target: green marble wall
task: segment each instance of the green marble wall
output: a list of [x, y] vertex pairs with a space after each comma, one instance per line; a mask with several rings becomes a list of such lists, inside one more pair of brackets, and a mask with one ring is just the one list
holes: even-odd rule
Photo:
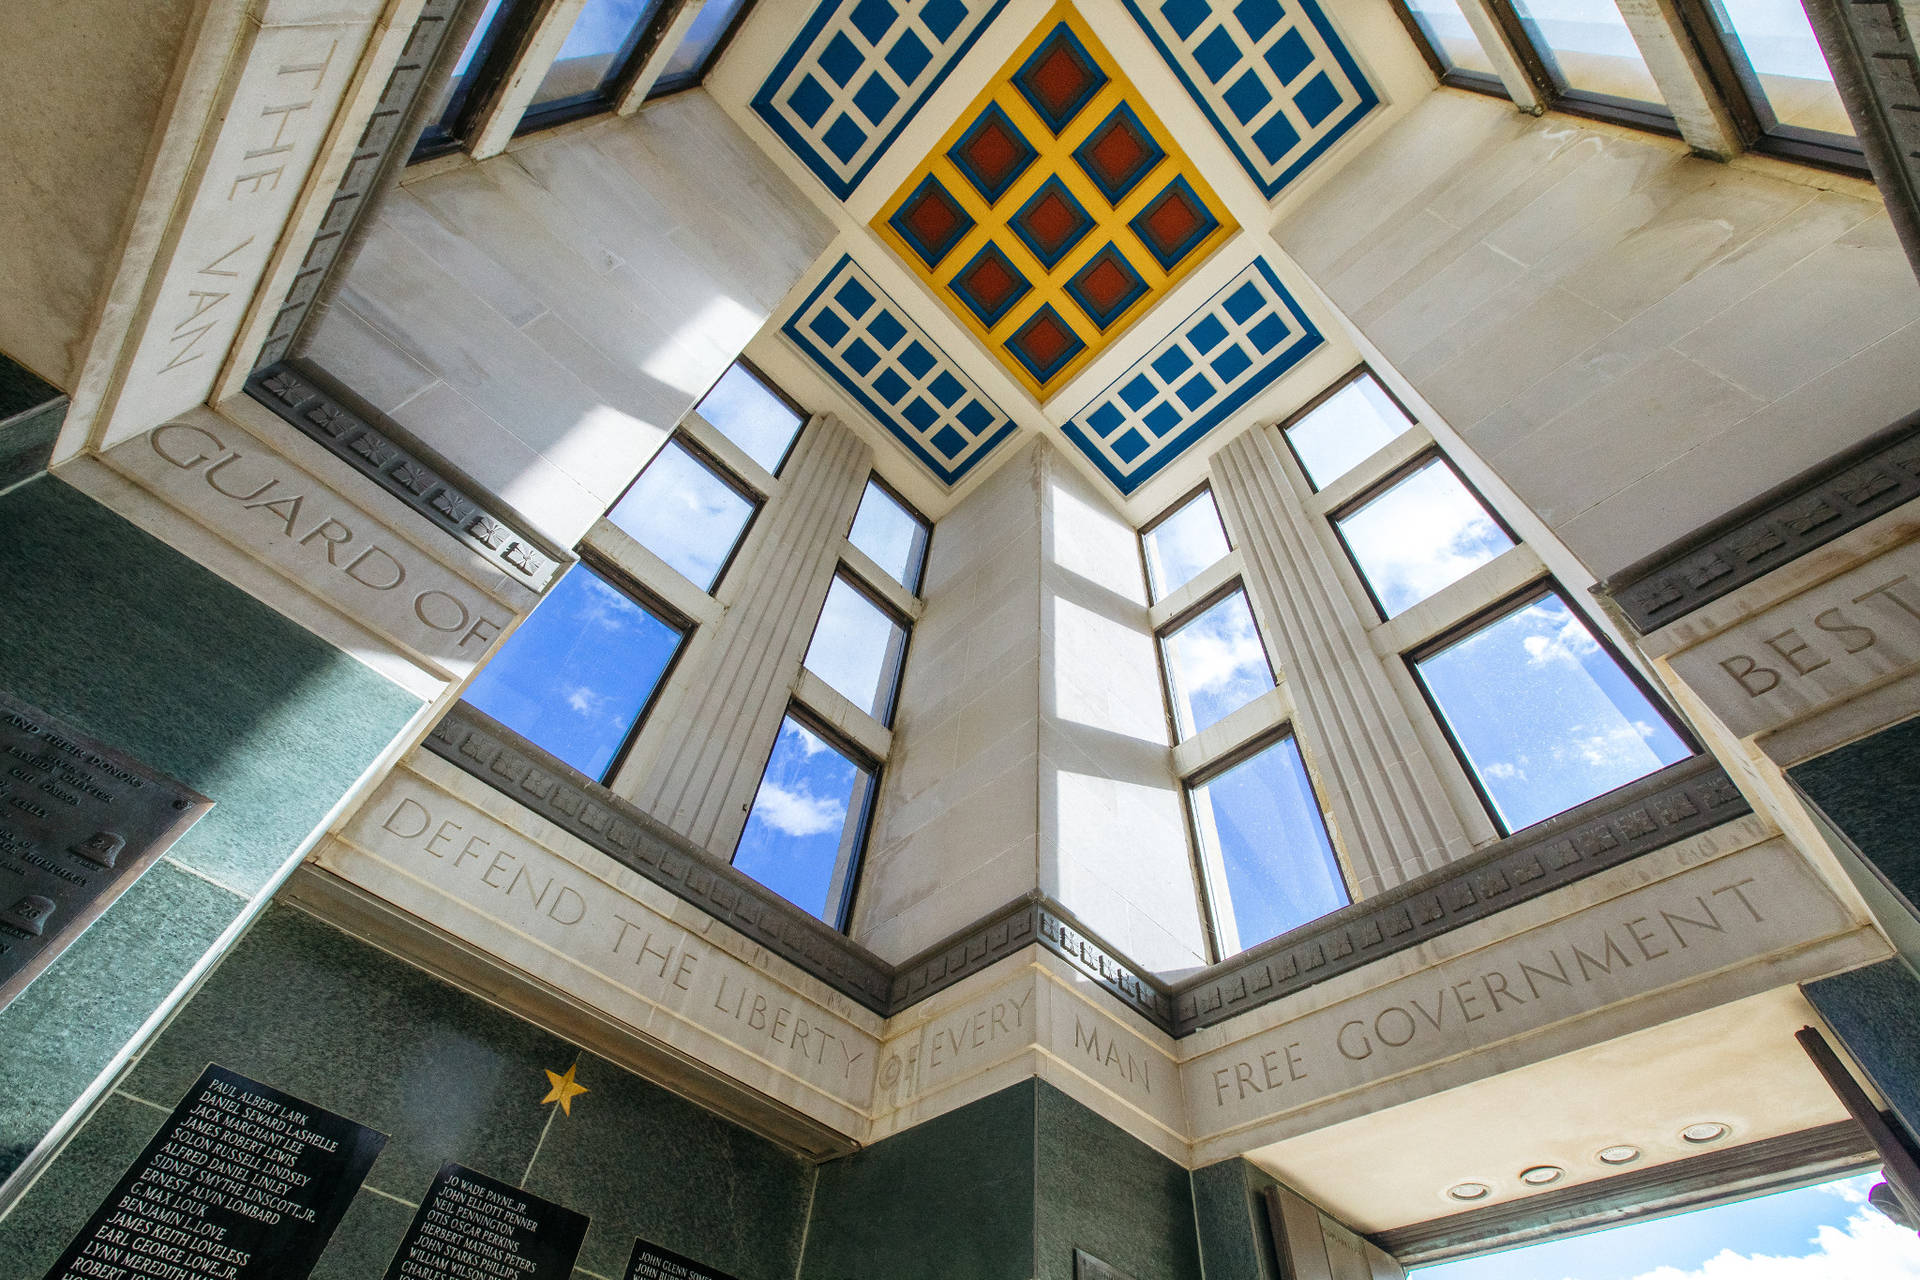
[[1789, 776], [1849, 838], [1856, 848], [1912, 904], [1920, 904], [1920, 839], [1915, 838], [1915, 815], [1920, 812], [1920, 718], [1915, 718], [1788, 769]]
[[1073, 1252], [1077, 1247], [1139, 1280], [1200, 1280], [1192, 1193], [1188, 1171], [1044, 1082], [1035, 1082], [1037, 1109], [1037, 1277], [1041, 1280], [1073, 1280]]
[[68, 404], [62, 392], [0, 353], [0, 493], [45, 470]]
[[1920, 1135], [1920, 980], [1905, 962], [1896, 958], [1804, 985], [1804, 993], [1869, 1077], [1910, 1134]]
[[1199, 1251], [1205, 1280], [1276, 1280], [1266, 1205], [1261, 1194], [1266, 1187], [1276, 1185], [1276, 1180], [1244, 1159], [1234, 1158], [1195, 1170], [1191, 1175]]
[[0, 686], [214, 798], [215, 808], [0, 1016], [0, 1175], [10, 1173], [166, 997], [417, 710], [419, 700], [55, 478], [42, 476], [0, 495], [0, 544], [8, 549], [7, 570], [0, 574]]

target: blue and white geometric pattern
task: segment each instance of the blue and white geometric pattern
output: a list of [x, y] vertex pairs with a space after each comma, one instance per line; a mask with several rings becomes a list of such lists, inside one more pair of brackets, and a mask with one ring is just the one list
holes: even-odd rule
[[751, 106], [836, 196], [845, 199], [1008, 0], [823, 0], [756, 95]]
[[1065, 434], [1124, 495], [1132, 492], [1325, 341], [1264, 259], [1258, 258], [1063, 426]]
[[1316, 0], [1124, 0], [1256, 184], [1270, 199], [1379, 103], [1378, 99]]
[[782, 327], [784, 333], [946, 484], [953, 485], [1014, 429], [1014, 425], [974, 382], [850, 256], [843, 257]]

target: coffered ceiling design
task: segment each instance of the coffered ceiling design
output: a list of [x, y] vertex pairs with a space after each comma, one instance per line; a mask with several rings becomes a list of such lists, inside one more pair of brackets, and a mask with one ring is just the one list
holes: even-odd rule
[[1034, 397], [1044, 401], [1238, 229], [1221, 200], [1174, 144], [1168, 132], [1070, 4], [1062, 3], [1033, 30], [990, 83], [875, 216], [871, 228]]

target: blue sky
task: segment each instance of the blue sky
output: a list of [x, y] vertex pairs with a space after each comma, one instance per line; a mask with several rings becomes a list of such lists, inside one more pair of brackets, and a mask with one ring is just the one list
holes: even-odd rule
[[1712, 1209], [1412, 1272], [1418, 1280], [1920, 1280], [1920, 1237], [1893, 1224], [1865, 1205], [1865, 1193], [1880, 1178], [1874, 1174]]
[[733, 866], [814, 915], [825, 918], [833, 872], [850, 806], [856, 803], [856, 788], [863, 781], [860, 770], [820, 738], [790, 718], [784, 721], [735, 853]]

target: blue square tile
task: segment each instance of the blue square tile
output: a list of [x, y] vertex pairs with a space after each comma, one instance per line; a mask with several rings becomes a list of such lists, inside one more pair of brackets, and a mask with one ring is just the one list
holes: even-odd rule
[[1223, 93], [1223, 101], [1241, 124], [1248, 123], [1272, 102], [1272, 95], [1261, 81], [1257, 72], [1249, 70]]
[[842, 352], [842, 360], [858, 374], [864, 377], [878, 363], [879, 355], [864, 340], [857, 338]]
[[1193, 51], [1193, 55], [1201, 70], [1212, 81], [1217, 83], [1229, 73], [1241, 60], [1241, 49], [1222, 25], [1214, 29]]
[[1124, 463], [1130, 464], [1148, 448], [1148, 442], [1135, 430], [1130, 429], [1111, 443], [1110, 447], [1116, 456]]
[[867, 330], [867, 336], [883, 350], [891, 351], [905, 334], [905, 328], [892, 312], [883, 310], [870, 321]]
[[1268, 316], [1253, 327], [1248, 334], [1249, 339], [1261, 354], [1270, 354], [1285, 341], [1291, 332], [1291, 328], [1283, 317], [1276, 314]]
[[1180, 347], [1176, 346], [1169, 349], [1153, 361], [1152, 366], [1155, 373], [1165, 382], [1169, 384], [1191, 367], [1193, 361]]
[[896, 370], [890, 368], [883, 371], [873, 384], [874, 393], [887, 404], [897, 406], [900, 400], [911, 391], [912, 387]]
[[921, 20], [942, 44], [950, 39], [966, 16], [966, 6], [962, 0], [928, 0], [921, 12]]
[[876, 70], [866, 81], [854, 97], [854, 103], [871, 124], [878, 126], [899, 100], [899, 95], [887, 82], [884, 76]]
[[1311, 125], [1318, 126], [1341, 105], [1341, 93], [1323, 71], [1306, 84], [1294, 97], [1295, 104]]
[[1265, 57], [1268, 64], [1283, 85], [1290, 84], [1314, 61], [1312, 51], [1298, 30], [1287, 31], [1267, 52]]
[[808, 328], [830, 349], [836, 346], [849, 331], [849, 326], [839, 315], [824, 306], [809, 323]]
[[951, 409], [965, 392], [965, 386], [949, 372], [944, 370], [933, 380], [928, 389], [929, 393], [945, 407]]
[[877, 48], [898, 19], [898, 12], [891, 0], [860, 0], [851, 13], [850, 20], [855, 29], [873, 46]]
[[940, 418], [940, 412], [923, 397], [917, 396], [901, 410], [901, 415], [917, 430], [924, 432], [930, 429]]
[[1165, 0], [1161, 7], [1161, 14], [1182, 41], [1186, 40], [1209, 15], [1211, 11], [1209, 0]]
[[1235, 7], [1235, 15], [1251, 39], [1258, 42], [1283, 18], [1283, 11], [1277, 0], [1241, 0]]
[[844, 88], [864, 64], [864, 58], [856, 46], [842, 33], [837, 33], [818, 57], [818, 65], [836, 84]]
[[1137, 412], [1158, 394], [1159, 389], [1151, 379], [1142, 374], [1135, 377], [1120, 391], [1120, 396], [1129, 408]]
[[1252, 358], [1236, 343], [1228, 348], [1212, 362], [1213, 373], [1224, 383], [1231, 383], [1242, 375], [1253, 363]]
[[948, 459], [953, 460], [967, 447], [968, 441], [950, 425], [944, 427], [932, 436], [929, 442], [935, 450]]
[[904, 30], [886, 56], [886, 62], [905, 83], [914, 84], [932, 60], [932, 55], [924, 43], [912, 30]]
[[1109, 436], [1126, 421], [1124, 413], [1110, 401], [1103, 404], [1090, 415], [1087, 420], [1088, 427], [1102, 439]]
[[833, 102], [832, 94], [811, 75], [807, 73], [789, 96], [788, 107], [809, 127], [815, 126]]
[[1178, 409], [1169, 402], [1163, 402], [1145, 416], [1144, 423], [1156, 436], [1163, 437], [1178, 427], [1183, 419]]
[[936, 363], [936, 359], [920, 342], [916, 341], [909, 345], [900, 357], [900, 362], [910, 375], [916, 379], [924, 378]]
[[874, 301], [874, 295], [857, 280], [848, 279], [834, 295], [835, 302], [852, 318], [857, 320], [864, 316]]
[[955, 415], [960, 424], [977, 437], [987, 430], [994, 422], [996, 414], [978, 399], [970, 401]]
[[1187, 340], [1197, 352], [1204, 356], [1220, 343], [1228, 335], [1224, 324], [1215, 316], [1210, 314], [1205, 316], [1190, 329], [1185, 336]]
[[849, 161], [867, 140], [869, 134], [854, 122], [849, 114], [843, 113], [823, 135], [823, 142], [834, 155], [843, 162]]
[[1284, 113], [1275, 113], [1268, 121], [1253, 133], [1252, 140], [1270, 163], [1277, 163], [1299, 144], [1299, 135]]
[[1217, 393], [1217, 387], [1202, 373], [1196, 373], [1176, 390], [1176, 394], [1190, 410], [1197, 409]]
[[1247, 282], [1235, 291], [1223, 304], [1226, 311], [1235, 323], [1243, 325], [1267, 303], [1265, 297], [1255, 283]]

